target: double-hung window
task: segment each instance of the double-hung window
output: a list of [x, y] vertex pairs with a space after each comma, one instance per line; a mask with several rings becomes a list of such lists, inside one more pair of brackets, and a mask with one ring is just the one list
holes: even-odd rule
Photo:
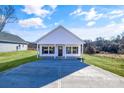
[[78, 47], [73, 47], [73, 54], [78, 54]]
[[48, 47], [47, 46], [43, 46], [42, 49], [42, 54], [48, 54]]
[[55, 47], [53, 46], [48, 46], [50, 47], [46, 46], [43, 46], [42, 49], [42, 54], [54, 54], [55, 52]]
[[50, 46], [49, 49], [49, 54], [54, 54], [55, 52], [55, 47], [54, 46]]
[[66, 54], [78, 54], [78, 47], [77, 46], [73, 47], [75, 46], [69, 46], [71, 47], [66, 47]]
[[66, 52], [67, 54], [71, 54], [71, 47], [66, 47]]

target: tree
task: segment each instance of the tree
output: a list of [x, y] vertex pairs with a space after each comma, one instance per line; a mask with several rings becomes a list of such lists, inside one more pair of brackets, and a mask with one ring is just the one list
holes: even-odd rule
[[0, 6], [0, 33], [8, 23], [13, 23], [17, 21], [17, 17], [15, 15], [15, 11], [14, 6], [6, 5], [8, 6]]
[[97, 47], [97, 50], [102, 51], [102, 47], [104, 46], [105, 42], [104, 38], [100, 37], [96, 38], [96, 41], [94, 42]]
[[89, 54], [93, 54], [96, 53], [96, 50], [94, 46], [87, 46], [85, 49], [85, 53]]
[[106, 52], [113, 53], [124, 54], [124, 32], [121, 34], [113, 37], [109, 40], [107, 40], [101, 37], [96, 38], [96, 40], [95, 41], [89, 40], [85, 40], [84, 48], [84, 52], [87, 53], [91, 54], [96, 53], [102, 53]]
[[111, 43], [108, 47], [108, 52], [113, 53], [118, 53], [119, 48], [119, 44], [115, 43]]
[[119, 47], [118, 53], [120, 54], [124, 54], [124, 44], [120, 44]]
[[92, 40], [85, 40], [84, 49], [84, 53], [91, 54], [92, 54], [96, 53], [96, 49], [94, 43], [93, 44]]
[[124, 31], [121, 35], [121, 42], [120, 40], [121, 44], [124, 44]]
[[122, 36], [118, 35], [117, 36], [114, 41], [114, 42], [119, 43], [120, 43], [121, 39], [121, 37]]

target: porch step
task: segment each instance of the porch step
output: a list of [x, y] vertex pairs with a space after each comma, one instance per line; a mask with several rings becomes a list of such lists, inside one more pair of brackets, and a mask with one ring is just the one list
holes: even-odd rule
[[77, 57], [65, 57], [67, 58], [63, 57], [55, 57], [57, 58], [51, 57], [40, 57], [43, 59], [54, 59], [52, 60], [56, 59], [60, 60], [65, 59], [70, 60], [68, 59], [73, 60], [71, 59], [76, 60], [81, 60], [81, 58]]

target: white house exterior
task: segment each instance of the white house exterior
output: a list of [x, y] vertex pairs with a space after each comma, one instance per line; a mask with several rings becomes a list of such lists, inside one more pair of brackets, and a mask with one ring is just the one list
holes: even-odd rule
[[81, 57], [81, 56], [83, 53], [83, 44], [84, 44], [83, 40], [82, 40], [78, 37], [72, 33], [62, 26], [59, 26], [47, 34], [36, 41], [37, 45], [38, 56], [43, 57], [52, 57], [56, 58], [61, 57], [59, 58], [63, 57], [61, 58], [74, 57]]
[[8, 33], [4, 32], [0, 32], [0, 52], [7, 52], [20, 51], [27, 50], [28, 48], [27, 42], [25, 41], [21, 38], [15, 35]]

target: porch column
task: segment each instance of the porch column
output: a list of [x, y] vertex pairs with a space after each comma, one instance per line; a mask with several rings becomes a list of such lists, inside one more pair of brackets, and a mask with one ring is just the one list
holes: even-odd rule
[[38, 44], [37, 45], [37, 59], [39, 56]]
[[82, 60], [83, 56], [83, 44], [81, 44], [81, 62], [83, 62], [83, 58]]
[[81, 45], [78, 45], [78, 56], [81, 56]]
[[80, 45], [82, 45], [82, 49], [81, 53], [83, 56], [83, 44]]
[[54, 60], [56, 57], [56, 44], [54, 44]]
[[65, 60], [66, 58], [66, 45], [65, 43], [65, 47], [64, 51], [65, 53], [64, 52], [65, 56]]
[[40, 54], [38, 55], [42, 55], [42, 45], [40, 45]]

